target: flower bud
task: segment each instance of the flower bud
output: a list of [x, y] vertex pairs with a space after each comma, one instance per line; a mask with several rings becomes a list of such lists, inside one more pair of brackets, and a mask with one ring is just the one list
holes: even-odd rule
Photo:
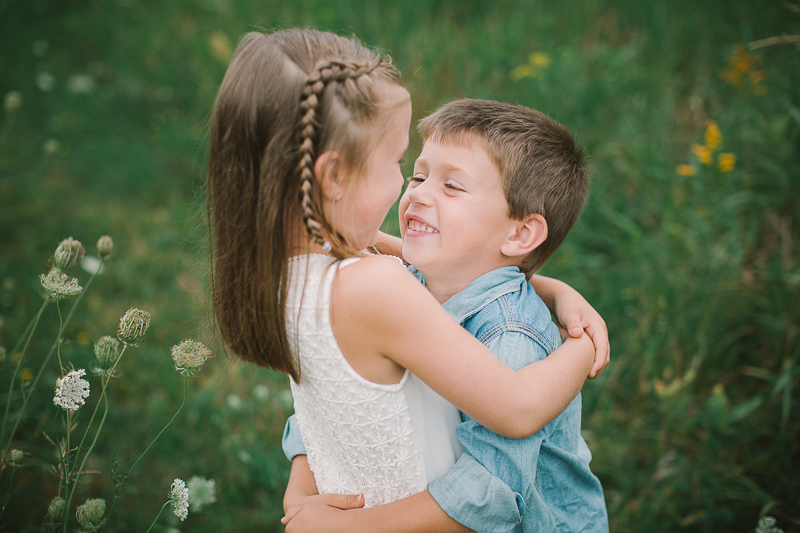
[[76, 517], [83, 531], [94, 532], [101, 528], [103, 524], [103, 517], [105, 513], [105, 499], [95, 498], [97, 499], [87, 499], [85, 503], [77, 508]]
[[63, 514], [64, 509], [65, 505], [65, 498], [57, 496], [53, 498], [48, 507], [48, 515], [54, 518], [60, 518]]
[[211, 351], [201, 343], [196, 341], [187, 339], [179, 344], [172, 347], [172, 357], [177, 371], [186, 376], [191, 376], [198, 372], [208, 358], [212, 355]]
[[120, 341], [127, 345], [136, 346], [140, 345], [149, 326], [150, 322], [150, 313], [134, 308], [130, 308], [121, 319], [119, 329], [117, 335]]
[[97, 245], [98, 254], [103, 261], [109, 258], [113, 251], [114, 243], [110, 236], [104, 235], [98, 240]]
[[10, 452], [10, 461], [15, 464], [19, 463], [22, 459], [24, 454], [21, 450], [16, 449], [12, 449]]
[[96, 366], [93, 367], [93, 372], [97, 375], [109, 375], [121, 353], [120, 344], [118, 340], [111, 336], [105, 336], [95, 341], [94, 350], [96, 358]]
[[81, 263], [85, 252], [83, 245], [78, 241], [71, 237], [62, 241], [59, 245], [55, 253], [55, 263], [57, 268], [62, 271], [66, 270]]

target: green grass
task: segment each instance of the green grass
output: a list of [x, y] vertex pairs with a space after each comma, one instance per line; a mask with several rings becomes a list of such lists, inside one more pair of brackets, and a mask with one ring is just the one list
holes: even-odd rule
[[[73, 235], [92, 251], [96, 238], [109, 233], [117, 243], [115, 255], [87, 294], [66, 333], [61, 356], [78, 368], [89, 367], [92, 340], [115, 331], [120, 316], [133, 305], [154, 313], [146, 344], [126, 352], [121, 375], [110, 387], [111, 413], [84, 480], [76, 493], [77, 504], [92, 496], [112, 500], [111, 455], [129, 466], [181, 404], [183, 379], [172, 368], [168, 349], [188, 336], [213, 343], [207, 325], [207, 252], [204, 206], [205, 128], [215, 93], [237, 40], [250, 30], [308, 26], [356, 36], [392, 54], [412, 95], [415, 120], [455, 97], [476, 97], [518, 102], [541, 110], [570, 127], [591, 155], [594, 180], [591, 198], [578, 225], [543, 271], [578, 288], [609, 322], [613, 361], [602, 377], [584, 386], [584, 425], [593, 454], [592, 467], [604, 484], [612, 531], [753, 531], [760, 515], [773, 515], [783, 531], [799, 531], [800, 395], [800, 301], [800, 149], [800, 50], [786, 43], [752, 51], [764, 79], [735, 86], [723, 77], [738, 43], [800, 32], [800, 12], [780, 3], [663, 1], [583, 2], [448, 1], [374, 2], [303, 0], [296, 2], [152, 1], [14, 2], [0, 1], [0, 98], [14, 90], [22, 96], [20, 109], [0, 115], [0, 342], [9, 353], [41, 303], [38, 279], [60, 239]], [[286, 408], [284, 376], [228, 360], [219, 353], [190, 384], [188, 404], [132, 476], [109, 526], [110, 531], [145, 531], [166, 499], [171, 480], [199, 475], [216, 479], [219, 501], [181, 523], [165, 513], [159, 523], [194, 531], [280, 530], [281, 500], [289, 465], [279, 449]], [[39, 531], [57, 484], [47, 471], [54, 462], [51, 391], [58, 371], [52, 364], [23, 419], [13, 446], [25, 451], [0, 528], [9, 531]], [[736, 167], [729, 173], [699, 163], [690, 146], [703, 143], [708, 119], [718, 123], [723, 142], [717, 152], [736, 154]], [[51, 303], [22, 366], [36, 371], [57, 333], [58, 317]], [[0, 368], [0, 408], [4, 409], [15, 358], [10, 352]], [[549, 61], [530, 77], [510, 76], [536, 51]], [[11, 469], [0, 474], [0, 504], [5, 500]], [[679, 164], [694, 165], [696, 176], [678, 175]], [[11, 418], [21, 401], [17, 388], [12, 396]], [[396, 232], [395, 213], [390, 213], [385, 228]], [[420, 143], [412, 136], [411, 161]]]

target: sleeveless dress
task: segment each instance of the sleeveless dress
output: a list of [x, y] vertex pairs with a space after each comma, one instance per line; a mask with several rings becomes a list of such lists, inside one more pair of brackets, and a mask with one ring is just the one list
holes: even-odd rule
[[307, 453], [308, 463], [315, 476], [319, 493], [364, 494], [366, 506], [380, 505], [424, 491], [428, 482], [448, 471], [462, 451], [455, 437], [455, 427], [460, 421], [458, 411], [407, 370], [397, 384], [377, 384], [364, 379], [349, 364], [336, 342], [330, 321], [330, 298], [333, 281], [338, 269], [346, 267], [359, 259], [339, 261], [320, 253], [293, 257], [290, 261], [290, 284], [286, 318], [289, 341], [300, 364], [301, 379], [299, 384], [290, 379], [296, 417]]

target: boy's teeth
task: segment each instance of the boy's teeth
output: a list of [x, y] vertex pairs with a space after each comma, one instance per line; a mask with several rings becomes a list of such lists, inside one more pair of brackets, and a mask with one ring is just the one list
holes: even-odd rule
[[434, 228], [415, 220], [410, 220], [408, 226], [408, 228], [415, 231], [422, 231], [430, 233], [438, 233], [438, 231]]

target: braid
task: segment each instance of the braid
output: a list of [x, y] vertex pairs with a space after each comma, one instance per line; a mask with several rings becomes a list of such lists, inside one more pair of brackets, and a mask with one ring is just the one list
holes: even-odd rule
[[349, 63], [334, 61], [319, 63], [314, 74], [306, 82], [302, 92], [300, 107], [301, 111], [300, 126], [300, 142], [298, 172], [301, 182], [301, 203], [303, 219], [307, 230], [313, 241], [319, 244], [324, 244], [323, 228], [313, 198], [314, 177], [313, 168], [316, 157], [316, 143], [318, 135], [319, 123], [317, 116], [319, 104], [326, 86], [332, 82], [343, 82], [370, 74], [385, 61], [379, 59], [371, 65], [367, 66], [355, 63]]

